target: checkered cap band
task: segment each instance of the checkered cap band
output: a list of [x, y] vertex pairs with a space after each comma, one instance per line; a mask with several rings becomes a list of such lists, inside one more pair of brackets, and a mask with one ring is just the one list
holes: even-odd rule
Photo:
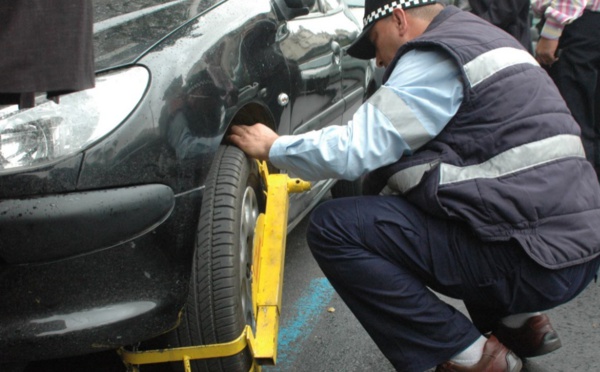
[[365, 14], [363, 21], [364, 27], [378, 20], [391, 14], [394, 9], [399, 7], [403, 9], [406, 9], [424, 5], [435, 3], [440, 0], [396, 0], [382, 6], [376, 9], [369, 14]]

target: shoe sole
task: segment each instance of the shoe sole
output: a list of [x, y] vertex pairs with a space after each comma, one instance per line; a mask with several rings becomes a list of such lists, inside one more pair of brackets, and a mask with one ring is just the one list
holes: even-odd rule
[[560, 339], [556, 333], [547, 333], [544, 337], [544, 341], [540, 347], [528, 353], [524, 353], [520, 354], [516, 352], [515, 353], [523, 358], [540, 356], [548, 354], [562, 347], [562, 343]]

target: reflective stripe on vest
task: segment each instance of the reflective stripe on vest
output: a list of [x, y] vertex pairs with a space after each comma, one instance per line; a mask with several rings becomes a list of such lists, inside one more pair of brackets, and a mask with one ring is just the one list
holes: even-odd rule
[[539, 65], [533, 56], [526, 51], [515, 48], [507, 47], [502, 47], [483, 53], [464, 65], [464, 69], [468, 78], [470, 86], [474, 87], [501, 70], [519, 64], [526, 64]]
[[390, 121], [409, 147], [413, 151], [418, 149], [431, 140], [432, 136], [421, 123], [410, 108], [391, 88], [383, 86], [366, 101], [372, 105], [386, 117]]
[[[374, 107], [389, 120], [412, 151], [416, 151], [430, 141], [433, 137], [422, 124], [411, 109], [397, 93], [390, 87], [382, 86], [366, 102]], [[474, 87], [503, 69], [520, 64], [527, 64], [538, 65], [536, 61], [528, 52], [515, 48], [501, 47], [482, 54], [463, 66], [470, 85]]]
[[[545, 164], [552, 161], [573, 157], [585, 158], [584, 148], [579, 136], [573, 135], [559, 135], [515, 147], [499, 154], [489, 160], [482, 163], [463, 167], [442, 163], [439, 168], [440, 176], [439, 186], [460, 182], [486, 178], [497, 178]], [[439, 163], [437, 161], [404, 169], [393, 175], [388, 181], [388, 185], [381, 194], [393, 194], [396, 190], [405, 193], [420, 183], [425, 173]]]

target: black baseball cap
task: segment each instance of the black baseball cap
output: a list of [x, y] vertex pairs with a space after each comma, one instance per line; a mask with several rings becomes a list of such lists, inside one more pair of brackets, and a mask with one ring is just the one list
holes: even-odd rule
[[398, 8], [407, 9], [436, 3], [440, 0], [396, 0], [392, 1], [388, 0], [365, 0], [365, 12], [363, 20], [363, 30], [356, 40], [352, 43], [347, 52], [350, 56], [361, 59], [370, 59], [375, 57], [375, 47], [371, 42], [369, 38], [369, 31], [377, 21], [392, 14], [394, 8]]

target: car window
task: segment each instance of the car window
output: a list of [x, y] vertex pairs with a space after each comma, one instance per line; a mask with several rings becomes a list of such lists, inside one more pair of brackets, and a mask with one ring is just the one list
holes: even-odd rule
[[347, 5], [348, 5], [351, 7], [364, 7], [364, 0], [346, 0]]
[[311, 14], [320, 13], [325, 14], [336, 11], [340, 10], [342, 6], [340, 0], [316, 0], [310, 11]]
[[318, 0], [319, 4], [321, 8], [321, 12], [326, 13], [333, 11], [338, 10], [341, 6], [340, 0]]
[[157, 41], [191, 19], [201, 14], [211, 7], [224, 1], [222, 0], [132, 0], [128, 1], [116, 0], [94, 0], [94, 41], [96, 69], [101, 69], [129, 62], [153, 45]]
[[181, 11], [181, 13], [188, 17], [192, 17], [202, 12], [212, 6], [223, 0], [134, 0], [130, 1], [114, 0], [94, 0], [94, 21], [99, 22], [120, 16], [131, 17], [138, 17], [148, 15], [158, 10], [165, 8], [170, 8], [176, 11]]

